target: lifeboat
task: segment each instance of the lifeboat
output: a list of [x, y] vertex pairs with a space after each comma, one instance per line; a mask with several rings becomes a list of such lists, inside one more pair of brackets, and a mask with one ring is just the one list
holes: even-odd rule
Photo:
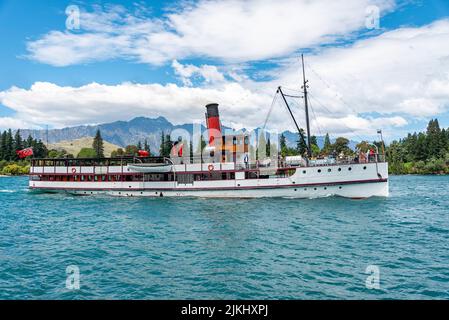
[[169, 163], [143, 163], [141, 164], [129, 164], [128, 167], [128, 171], [138, 172], [149, 173], [164, 173], [171, 172], [173, 168], [173, 165]]

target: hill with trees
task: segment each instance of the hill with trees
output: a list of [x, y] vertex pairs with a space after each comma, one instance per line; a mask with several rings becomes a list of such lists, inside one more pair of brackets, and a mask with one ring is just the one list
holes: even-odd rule
[[438, 174], [449, 173], [449, 129], [441, 129], [437, 119], [432, 119], [428, 124], [426, 132], [410, 133], [405, 138], [391, 142], [387, 149], [387, 158], [389, 161], [390, 172], [396, 174]]
[[[431, 119], [425, 132], [409, 133], [405, 138], [393, 141], [386, 148], [386, 152], [390, 173], [395, 174], [449, 174], [449, 129], [441, 129], [437, 119]], [[100, 157], [111, 154], [111, 156], [136, 155], [139, 150], [152, 151], [148, 139], [140, 140], [135, 144], [129, 144], [124, 148], [119, 148], [103, 140], [100, 130], [96, 131], [95, 138], [90, 138], [89, 145], [80, 146], [76, 152], [71, 153], [63, 148], [52, 145], [48, 149], [42, 141], [34, 138], [30, 135], [24, 140], [19, 129], [15, 133], [11, 129], [3, 131], [0, 135], [0, 174], [6, 174], [11, 175], [28, 173], [29, 167], [29, 159], [20, 159], [15, 151], [30, 147], [33, 147], [34, 157], [66, 158], [73, 158], [75, 153], [78, 157]], [[353, 142], [344, 137], [338, 137], [333, 141], [327, 133], [320, 144], [315, 136], [311, 136], [312, 153], [314, 157], [333, 155], [342, 155], [354, 158], [358, 154], [352, 146]], [[280, 137], [279, 145], [281, 156], [302, 155], [306, 154], [306, 145], [297, 136], [296, 145], [287, 142], [285, 132]], [[161, 132], [159, 138], [160, 142], [159, 146], [153, 154], [168, 156], [174, 143], [170, 138], [169, 130]], [[380, 142], [369, 143], [361, 140], [354, 148], [364, 152], [372, 148], [381, 151], [383, 146]], [[264, 140], [263, 146], [267, 150], [266, 154], [269, 155], [270, 139]], [[192, 142], [182, 141], [185, 145], [189, 144], [192, 154]], [[202, 140], [200, 145], [205, 146], [206, 142]]]

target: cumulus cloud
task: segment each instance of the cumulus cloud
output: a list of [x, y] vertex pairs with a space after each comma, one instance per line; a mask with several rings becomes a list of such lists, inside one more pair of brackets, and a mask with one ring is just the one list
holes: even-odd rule
[[129, 12], [118, 6], [111, 6], [106, 11], [96, 6], [94, 12], [82, 11], [80, 18], [81, 32], [63, 31], [52, 31], [27, 44], [28, 57], [37, 61], [56, 66], [63, 66], [117, 58], [130, 59], [146, 63], [157, 65], [176, 59], [198, 56], [216, 58], [229, 62], [244, 62], [285, 56], [301, 48], [311, 47], [333, 42], [346, 37], [351, 33], [365, 27], [367, 6], [377, 5], [382, 13], [392, 9], [394, 5], [394, 0], [348, 0], [344, 1], [324, 0], [286, 0], [281, 3], [274, 0], [261, 1], [257, 0], [205, 0], [195, 3], [185, 3], [179, 7], [175, 11], [158, 18]]
[[[60, 86], [46, 82], [36, 82], [28, 89], [13, 87], [8, 90], [0, 92], [0, 99], [1, 103], [16, 111], [16, 121], [26, 121], [30, 119], [35, 123], [48, 124], [58, 127], [94, 123], [100, 123], [131, 118], [142, 115], [152, 117], [164, 116], [173, 122], [179, 124], [195, 121], [203, 121], [204, 107], [208, 102], [219, 102], [228, 120], [239, 119], [243, 109], [246, 115], [254, 115], [270, 98], [260, 94], [256, 94], [236, 83], [227, 83], [218, 88], [199, 88], [181, 87], [174, 84], [161, 85], [157, 84], [139, 84], [125, 83], [113, 86], [93, 83], [79, 87]], [[257, 125], [257, 116], [252, 119], [248, 116], [248, 126]], [[243, 97], [245, 101], [242, 105], [236, 105], [235, 101]]]
[[[311, 103], [316, 109], [319, 116], [331, 113], [336, 116], [344, 116], [348, 114], [369, 113], [375, 112], [384, 115], [406, 115], [416, 118], [432, 117], [445, 112], [449, 109], [449, 31], [449, 19], [444, 19], [422, 27], [412, 28], [402, 28], [384, 33], [376, 37], [357, 41], [354, 45], [338, 48], [327, 49], [306, 58], [306, 69], [310, 83]], [[298, 59], [289, 59], [287, 66], [280, 70], [270, 71], [273, 75], [280, 74], [278, 81], [290, 87], [298, 86], [300, 65]]]
[[3, 130], [10, 129], [33, 128], [39, 128], [39, 127], [26, 121], [19, 119], [11, 117], [0, 117], [0, 129]]
[[[165, 85], [153, 84], [148, 85], [127, 83], [112, 86], [93, 83], [79, 87], [62, 87], [48, 82], [37, 82], [28, 90], [15, 87], [0, 93], [0, 101], [17, 112], [15, 119], [6, 119], [2, 122], [5, 127], [22, 128], [30, 127], [28, 120], [32, 119], [33, 123], [48, 124], [59, 127], [114, 121], [120, 119], [130, 119], [137, 116], [157, 117], [162, 115], [177, 124], [203, 121], [204, 107], [209, 102], [220, 102], [223, 123], [238, 129], [243, 127], [250, 128], [262, 126], [268, 114], [273, 91], [255, 93], [236, 83], [225, 83], [217, 88], [203, 88], [181, 87], [174, 84]], [[355, 115], [337, 116], [327, 114], [327, 116], [317, 116], [312, 119], [312, 130], [317, 133], [324, 129], [332, 133], [353, 136], [359, 134], [373, 134], [376, 128], [384, 127], [399, 127], [408, 123], [401, 117], [363, 118]], [[276, 110], [271, 113], [268, 129], [284, 130], [288, 129], [295, 130], [286, 112], [285, 107], [280, 100], [275, 106]], [[302, 124], [302, 115], [296, 110], [296, 115]]]
[[394, 128], [401, 127], [407, 124], [407, 120], [399, 116], [373, 118], [371, 117], [367, 118], [351, 115], [343, 117], [319, 117], [313, 123], [312, 129], [319, 130], [318, 125], [327, 128], [332, 128], [332, 133], [335, 134], [352, 137], [367, 136], [374, 136], [377, 128]]
[[180, 77], [184, 85], [191, 86], [192, 84], [191, 77], [199, 77], [203, 79], [206, 84], [213, 84], [223, 82], [225, 79], [224, 75], [220, 72], [219, 72], [217, 67], [212, 65], [202, 65], [198, 67], [192, 64], [184, 65], [180, 63], [176, 60], [172, 61], [172, 66], [176, 75]]

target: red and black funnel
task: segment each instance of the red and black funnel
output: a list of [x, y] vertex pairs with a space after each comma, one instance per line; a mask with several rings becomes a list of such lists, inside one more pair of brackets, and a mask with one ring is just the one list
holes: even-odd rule
[[[221, 136], [221, 127], [218, 108], [218, 104], [216, 103], [212, 103], [205, 106], [207, 110], [206, 115], [206, 119], [207, 129], [209, 129], [209, 145], [212, 146], [214, 142], [214, 133], [213, 131], [217, 130], [220, 134]], [[216, 136], [216, 131], [215, 134]]]

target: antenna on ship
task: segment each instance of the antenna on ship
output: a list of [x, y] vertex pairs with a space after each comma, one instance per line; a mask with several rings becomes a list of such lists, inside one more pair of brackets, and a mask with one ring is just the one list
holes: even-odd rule
[[310, 127], [309, 117], [308, 102], [308, 91], [307, 93], [308, 84], [307, 86], [308, 81], [305, 76], [304, 56], [301, 54], [302, 67], [303, 79], [303, 86], [302, 86], [305, 105], [305, 112], [307, 136], [307, 151], [309, 159], [310, 159], [312, 155], [311, 148]]

